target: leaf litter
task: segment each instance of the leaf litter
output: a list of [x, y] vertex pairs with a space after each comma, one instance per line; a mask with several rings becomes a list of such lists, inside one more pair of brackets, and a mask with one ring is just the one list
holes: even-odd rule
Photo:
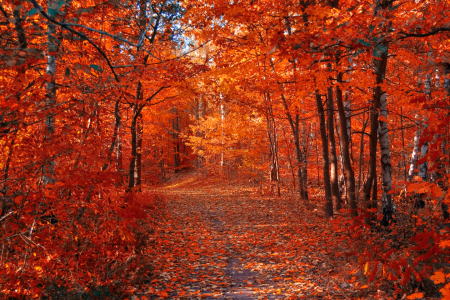
[[166, 215], [155, 221], [157, 228], [150, 244], [152, 248], [148, 250], [147, 256], [153, 260], [154, 270], [151, 278], [135, 289], [134, 299], [253, 299], [350, 299], [361, 296], [361, 291], [354, 282], [350, 283], [348, 274], [341, 274], [343, 261], [333, 258], [333, 247], [336, 237], [332, 233], [331, 225], [324, 221], [322, 216], [307, 209], [296, 199], [261, 196], [257, 191], [241, 185], [207, 180], [199, 176], [194, 182], [190, 176], [186, 176], [174, 184], [170, 183], [157, 189], [158, 193], [164, 193], [168, 199]]

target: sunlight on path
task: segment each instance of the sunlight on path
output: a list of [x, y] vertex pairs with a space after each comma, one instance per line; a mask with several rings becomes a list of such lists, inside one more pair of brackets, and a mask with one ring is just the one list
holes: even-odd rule
[[294, 201], [266, 198], [262, 198], [247, 191], [227, 189], [225, 194], [223, 187], [217, 186], [213, 188], [196, 186], [192, 180], [188, 185], [178, 184], [176, 188], [167, 187], [158, 190], [169, 198], [167, 219], [161, 221], [163, 226], [154, 241], [156, 261], [155, 277], [148, 287], [148, 296], [158, 295], [172, 299], [347, 299], [354, 297], [349, 290], [341, 288], [343, 282], [336, 275], [327, 255], [330, 251], [324, 229], [317, 227], [313, 221], [315, 216], [305, 214]]

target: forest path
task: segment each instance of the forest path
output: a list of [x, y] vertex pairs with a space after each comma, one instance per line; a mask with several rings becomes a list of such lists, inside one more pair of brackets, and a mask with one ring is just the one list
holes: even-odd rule
[[167, 197], [167, 216], [162, 220], [154, 241], [155, 269], [155, 276], [148, 288], [147, 294], [177, 299], [349, 299], [354, 297], [354, 288], [339, 274], [335, 272], [335, 263], [330, 258], [330, 228], [318, 214], [309, 212], [300, 206], [297, 201], [281, 198], [262, 197], [252, 189], [244, 186], [229, 185], [218, 179], [208, 181], [186, 175], [184, 179], [172, 182], [156, 190]]

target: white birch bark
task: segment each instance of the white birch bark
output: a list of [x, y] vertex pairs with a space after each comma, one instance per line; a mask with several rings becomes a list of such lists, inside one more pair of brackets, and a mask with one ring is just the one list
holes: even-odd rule
[[[418, 155], [419, 151], [419, 141], [420, 141], [422, 121], [420, 121], [419, 127], [415, 133], [414, 138], [414, 142], [413, 151], [411, 157], [411, 162], [408, 174], [408, 180], [411, 181], [413, 177], [416, 166], [417, 160], [419, 159]], [[425, 81], [425, 93], [427, 98], [431, 96], [431, 75], [427, 74]], [[418, 167], [419, 173], [417, 174], [426, 180], [426, 175], [428, 166], [427, 162], [422, 164]], [[424, 156], [428, 150], [428, 143], [425, 143], [420, 150], [421, 154], [420, 159]], [[416, 115], [416, 120], [420, 120], [420, 115]]]
[[[419, 147], [419, 143], [421, 132], [421, 125], [419, 124], [414, 136], [413, 143], [413, 150], [411, 156], [410, 167], [408, 173], [408, 181], [411, 181], [414, 175], [415, 166], [418, 159]], [[416, 115], [416, 120], [418, 120], [420, 115]]]
[[386, 93], [382, 93], [380, 101], [380, 117], [383, 117], [379, 121], [379, 140], [381, 159], [381, 173], [382, 195], [381, 199], [383, 212], [394, 212], [394, 209], [391, 196], [389, 192], [392, 188], [391, 164], [390, 151], [389, 137], [387, 119], [387, 97]]

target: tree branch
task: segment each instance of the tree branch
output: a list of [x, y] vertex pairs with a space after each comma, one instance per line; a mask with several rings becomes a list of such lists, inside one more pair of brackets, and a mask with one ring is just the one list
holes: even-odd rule
[[68, 26], [71, 26], [64, 23], [59, 22], [50, 17], [44, 10], [36, 1], [37, 0], [31, 0], [35, 8], [39, 10], [39, 11], [46, 19], [55, 24], [66, 29], [80, 37], [84, 40], [88, 41], [90, 44], [96, 48], [98, 52], [100, 52], [107, 62], [111, 70], [114, 75], [117, 82], [120, 82], [119, 78], [115, 72], [113, 67], [109, 59], [103, 50], [102, 50], [85, 35], [84, 34], [72, 29], [72, 28]]
[[167, 88], [171, 87], [169, 86], [163, 86], [160, 88], [153, 94], [144, 101], [149, 102], [156, 96], [156, 95], [164, 89]]
[[450, 32], [450, 28], [448, 27], [439, 27], [441, 28], [437, 28], [427, 33], [419, 34], [409, 34], [404, 32], [400, 32], [403, 36], [399, 38], [400, 40], [412, 37], [426, 37], [434, 35], [441, 32]]
[[0, 5], [0, 10], [3, 14], [6, 19], [9, 19], [9, 15], [8, 14], [1, 4]]
[[[148, 24], [146, 29], [143, 31], [137, 44], [134, 43], [127, 40], [116, 35], [114, 35], [104, 31], [95, 29], [87, 26], [75, 23], [65, 23], [59, 22], [53, 19], [47, 15], [43, 9], [36, 1], [37, 0], [31, 0], [35, 8], [39, 10], [48, 20], [60, 26], [68, 29], [75, 33], [77, 32], [71, 30], [73, 29], [69, 29], [68, 26], [84, 28], [84, 29], [108, 36], [112, 38], [123, 42], [131, 46], [135, 47], [139, 49], [141, 46], [144, 40], [146, 32], [147, 32], [151, 25], [152, 21]], [[147, 52], [153, 56], [153, 55], [149, 50], [145, 50], [143, 51]], [[89, 41], [83, 34], [83, 38]]]

